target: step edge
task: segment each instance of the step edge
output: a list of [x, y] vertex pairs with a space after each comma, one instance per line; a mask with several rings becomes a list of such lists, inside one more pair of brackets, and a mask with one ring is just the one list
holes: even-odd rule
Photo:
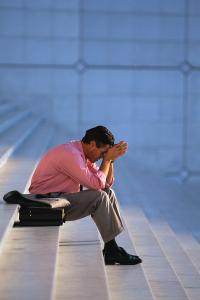
[[42, 122], [42, 118], [33, 123], [31, 127], [26, 130], [26, 131], [16, 143], [8, 149], [7, 150], [0, 158], [0, 169], [5, 165], [8, 160], [21, 145], [33, 132], [41, 123]]

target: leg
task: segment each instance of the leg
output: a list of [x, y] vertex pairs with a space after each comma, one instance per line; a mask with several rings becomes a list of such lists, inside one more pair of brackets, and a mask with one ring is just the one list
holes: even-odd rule
[[70, 208], [66, 208], [66, 215], [65, 219], [70, 221], [82, 218], [91, 215], [98, 228], [103, 240], [108, 247], [105, 247], [103, 251], [104, 256], [105, 264], [125, 264], [134, 265], [142, 262], [142, 260], [137, 256], [132, 255], [127, 253], [123, 248], [116, 245], [117, 250], [113, 251], [113, 243], [116, 243], [114, 238], [123, 230], [123, 226], [120, 215], [117, 199], [113, 190], [109, 189], [103, 190], [86, 190], [78, 193], [68, 194], [63, 193], [58, 196], [65, 197], [71, 204]]
[[119, 206], [117, 198], [113, 189], [106, 188], [106, 189], [103, 190], [108, 194], [108, 195], [111, 203], [122, 225], [122, 222], [120, 212]]
[[87, 190], [76, 193], [69, 194], [65, 193], [60, 194], [60, 197], [65, 197], [72, 204], [66, 211], [66, 218], [65, 216], [66, 221], [70, 221], [75, 220], [91, 215], [93, 219], [96, 224], [104, 242], [111, 240], [120, 233], [123, 229], [122, 221], [117, 210], [116, 202], [113, 197], [110, 198], [107, 192], [102, 190]]
[[[108, 241], [107, 243], [106, 241], [103, 251], [104, 256], [105, 264], [121, 264], [134, 265], [142, 262], [142, 260], [137, 256], [129, 254], [121, 247], [118, 246], [115, 240], [115, 239]], [[112, 189], [104, 189], [104, 190], [108, 195], [111, 203], [119, 219], [121, 220], [121, 219], [118, 202], [115, 193]]]

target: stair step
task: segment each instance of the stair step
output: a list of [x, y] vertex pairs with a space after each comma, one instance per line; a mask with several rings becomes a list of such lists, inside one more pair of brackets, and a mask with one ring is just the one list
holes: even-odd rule
[[[148, 284], [146, 277], [141, 264], [139, 265], [127, 266], [123, 265], [113, 266], [106, 266], [106, 270], [108, 281], [110, 295], [110, 299], [115, 300], [119, 300], [123, 299], [130, 300], [154, 300], [151, 289]], [[126, 226], [125, 219], [124, 222], [125, 231], [120, 234], [116, 239], [118, 244], [126, 249], [127, 252], [134, 255], [138, 255], [136, 252], [132, 242], [129, 236], [127, 227]]]
[[[189, 186], [180, 187], [180, 185], [163, 180], [161, 176], [156, 174], [150, 177], [142, 173], [142, 181], [140, 177], [135, 178], [134, 185], [130, 190], [132, 190], [132, 198], [136, 198], [135, 202], [139, 206], [143, 205], [144, 209], [141, 211], [145, 211], [148, 218], [143, 214], [150, 226], [152, 231], [158, 242], [169, 263], [173, 269], [186, 294], [189, 299], [194, 300], [199, 299], [200, 291], [200, 265], [199, 260], [200, 256], [199, 245], [191, 235], [187, 235], [183, 233], [188, 233], [187, 227], [188, 225], [185, 221], [189, 215], [195, 217], [188, 223], [198, 224], [195, 213], [195, 205], [198, 207], [194, 197], [194, 200], [189, 207], [188, 198], [189, 196], [191, 199], [191, 191], [189, 190]], [[176, 229], [178, 228], [177, 232], [170, 227], [169, 222]], [[128, 172], [128, 178], [132, 175], [129, 167]], [[179, 234], [180, 230], [183, 234]], [[184, 241], [183, 237], [187, 237]]]
[[51, 227], [35, 227], [13, 228], [10, 233], [9, 237], [7, 238], [1, 258], [0, 265], [1, 280], [0, 289], [1, 299], [8, 300], [13, 299], [28, 300], [26, 299], [35, 300], [43, 300], [52, 299], [52, 288], [54, 280], [57, 254], [59, 230], [59, 226], [53, 226]]
[[[2, 199], [4, 194], [11, 190], [17, 190], [22, 191], [24, 190], [28, 180], [34, 168], [37, 161], [47, 146], [52, 133], [51, 127], [47, 124], [43, 123], [37, 131], [32, 133], [29, 139], [26, 139], [19, 149], [14, 152], [8, 161], [7, 164], [2, 167], [0, 171], [0, 199]], [[0, 251], [2, 250], [5, 240], [12, 227], [17, 215], [17, 205], [6, 205], [4, 201], [0, 200]]]
[[153, 220], [151, 220], [151, 227], [158, 240], [160, 245], [168, 259], [176, 274], [185, 290], [187, 295], [189, 299], [196, 299], [196, 292], [200, 297], [200, 275], [196, 267], [192, 262], [187, 254], [183, 249], [177, 239], [175, 234], [167, 223], [162, 220], [161, 222]]
[[186, 232], [181, 233], [177, 234], [176, 232], [176, 237], [182, 247], [187, 254], [190, 258], [190, 259], [195, 266], [199, 273], [200, 273], [200, 246], [198, 242], [191, 234]]
[[23, 113], [28, 110], [20, 110], [17, 106], [13, 112], [13, 110], [9, 111], [5, 114], [0, 115], [0, 124], [4, 123], [4, 122], [9, 120], [16, 116], [18, 114]]
[[0, 146], [1, 147], [4, 145], [11, 145], [17, 141], [18, 139], [23, 133], [25, 131], [35, 122], [42, 119], [38, 118], [37, 119], [34, 115], [30, 114], [31, 115], [27, 115], [24, 119], [17, 123], [15, 124], [16, 125], [1, 133]]
[[5, 164], [14, 151], [23, 143], [25, 139], [29, 137], [29, 135], [38, 127], [42, 120], [40, 119], [35, 120], [35, 117], [33, 117], [27, 116], [26, 118], [14, 127], [9, 129], [9, 133], [7, 130], [5, 134], [1, 136], [0, 147], [0, 168]]
[[3, 117], [1, 115], [0, 122], [0, 134], [7, 130], [11, 127], [18, 123], [18, 122], [22, 120], [26, 117], [31, 114], [29, 111], [25, 111], [21, 112], [12, 112]]
[[[127, 160], [120, 167], [120, 172], [117, 170], [119, 176], [118, 183], [119, 181], [118, 188], [120, 192], [121, 198], [124, 203], [123, 208], [123, 215], [126, 221], [129, 233], [137, 251], [143, 260], [142, 266], [148, 282], [150, 286], [155, 299], [196, 299], [194, 296], [195, 290], [193, 289], [189, 295], [174, 268], [173, 263], [171, 263], [166, 255], [165, 250], [159, 242], [159, 240], [145, 215], [141, 206], [144, 204], [148, 208], [148, 212], [152, 214], [153, 217], [158, 217], [158, 207], [150, 206], [152, 194], [148, 192], [151, 186], [148, 185], [148, 180], [145, 175], [144, 182], [143, 179], [143, 174], [138, 172], [138, 177], [134, 178], [136, 176], [135, 171], [131, 173], [131, 165]], [[160, 222], [156, 225], [161, 226], [163, 219], [160, 219]], [[144, 186], [140, 184], [145, 182]], [[146, 185], [148, 188], [144, 189]], [[141, 182], [138, 181], [142, 178]], [[153, 197], [156, 197], [155, 193]], [[122, 185], [123, 183], [126, 188]]]
[[157, 239], [153, 233], [150, 226], [149, 222], [145, 219], [142, 211], [139, 207], [127, 206], [123, 208], [123, 213], [125, 217], [130, 234], [137, 251], [143, 258], [143, 267], [149, 283], [151, 287], [155, 299], [163, 299], [163, 297], [167, 297], [170, 299], [179, 299], [184, 300], [188, 299], [186, 292], [178, 278], [173, 266], [169, 262], [169, 261], [159, 244]]
[[71, 299], [96, 300], [109, 299], [109, 295], [107, 285], [104, 266], [99, 237], [95, 226], [89, 218], [82, 219], [71, 222], [67, 222], [60, 228], [59, 251], [56, 276], [54, 299], [58, 300]]
[[[7, 205], [1, 202], [0, 207], [1, 232], [0, 241], [1, 250], [0, 271], [4, 275], [1, 280], [0, 290], [1, 298], [5, 300], [15, 299], [17, 298], [22, 299], [52, 299], [52, 288], [54, 280], [58, 245], [59, 227], [45, 227], [13, 228], [12, 225], [17, 213], [17, 205]], [[32, 133], [29, 139], [25, 140], [23, 144], [12, 156], [12, 161], [10, 158], [7, 164], [3, 167], [4, 173], [0, 172], [0, 180], [3, 184], [0, 193], [1, 198], [6, 191], [13, 189], [23, 190], [26, 184], [25, 192], [27, 192], [30, 180], [27, 181], [35, 166], [40, 156], [49, 145], [52, 137], [52, 129], [47, 122], [43, 122], [38, 130]]]

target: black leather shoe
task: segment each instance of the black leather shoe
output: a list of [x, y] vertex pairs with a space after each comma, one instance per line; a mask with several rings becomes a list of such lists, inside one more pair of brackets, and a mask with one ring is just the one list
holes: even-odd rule
[[[127, 253], [124, 248], [120, 247], [118, 247], [119, 251], [120, 252], [125, 255], [131, 255]], [[105, 249], [102, 250], [103, 256], [105, 253]], [[138, 257], [140, 256], [136, 256], [134, 257]]]
[[141, 263], [142, 261], [139, 256], [132, 255], [127, 253], [122, 247], [119, 247], [119, 251], [113, 254], [111, 254], [105, 250], [103, 250], [105, 264], [108, 265], [113, 265], [117, 264], [124, 265], [135, 265]]

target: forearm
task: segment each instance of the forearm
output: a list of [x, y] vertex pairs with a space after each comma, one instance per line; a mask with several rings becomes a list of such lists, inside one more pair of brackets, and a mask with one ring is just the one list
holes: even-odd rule
[[112, 160], [109, 160], [103, 159], [99, 169], [105, 174], [105, 175], [107, 179], [109, 173], [111, 164], [112, 164], [111, 161]]
[[111, 184], [114, 176], [114, 163], [110, 163], [110, 166], [109, 171], [107, 176], [106, 181], [108, 184]]

